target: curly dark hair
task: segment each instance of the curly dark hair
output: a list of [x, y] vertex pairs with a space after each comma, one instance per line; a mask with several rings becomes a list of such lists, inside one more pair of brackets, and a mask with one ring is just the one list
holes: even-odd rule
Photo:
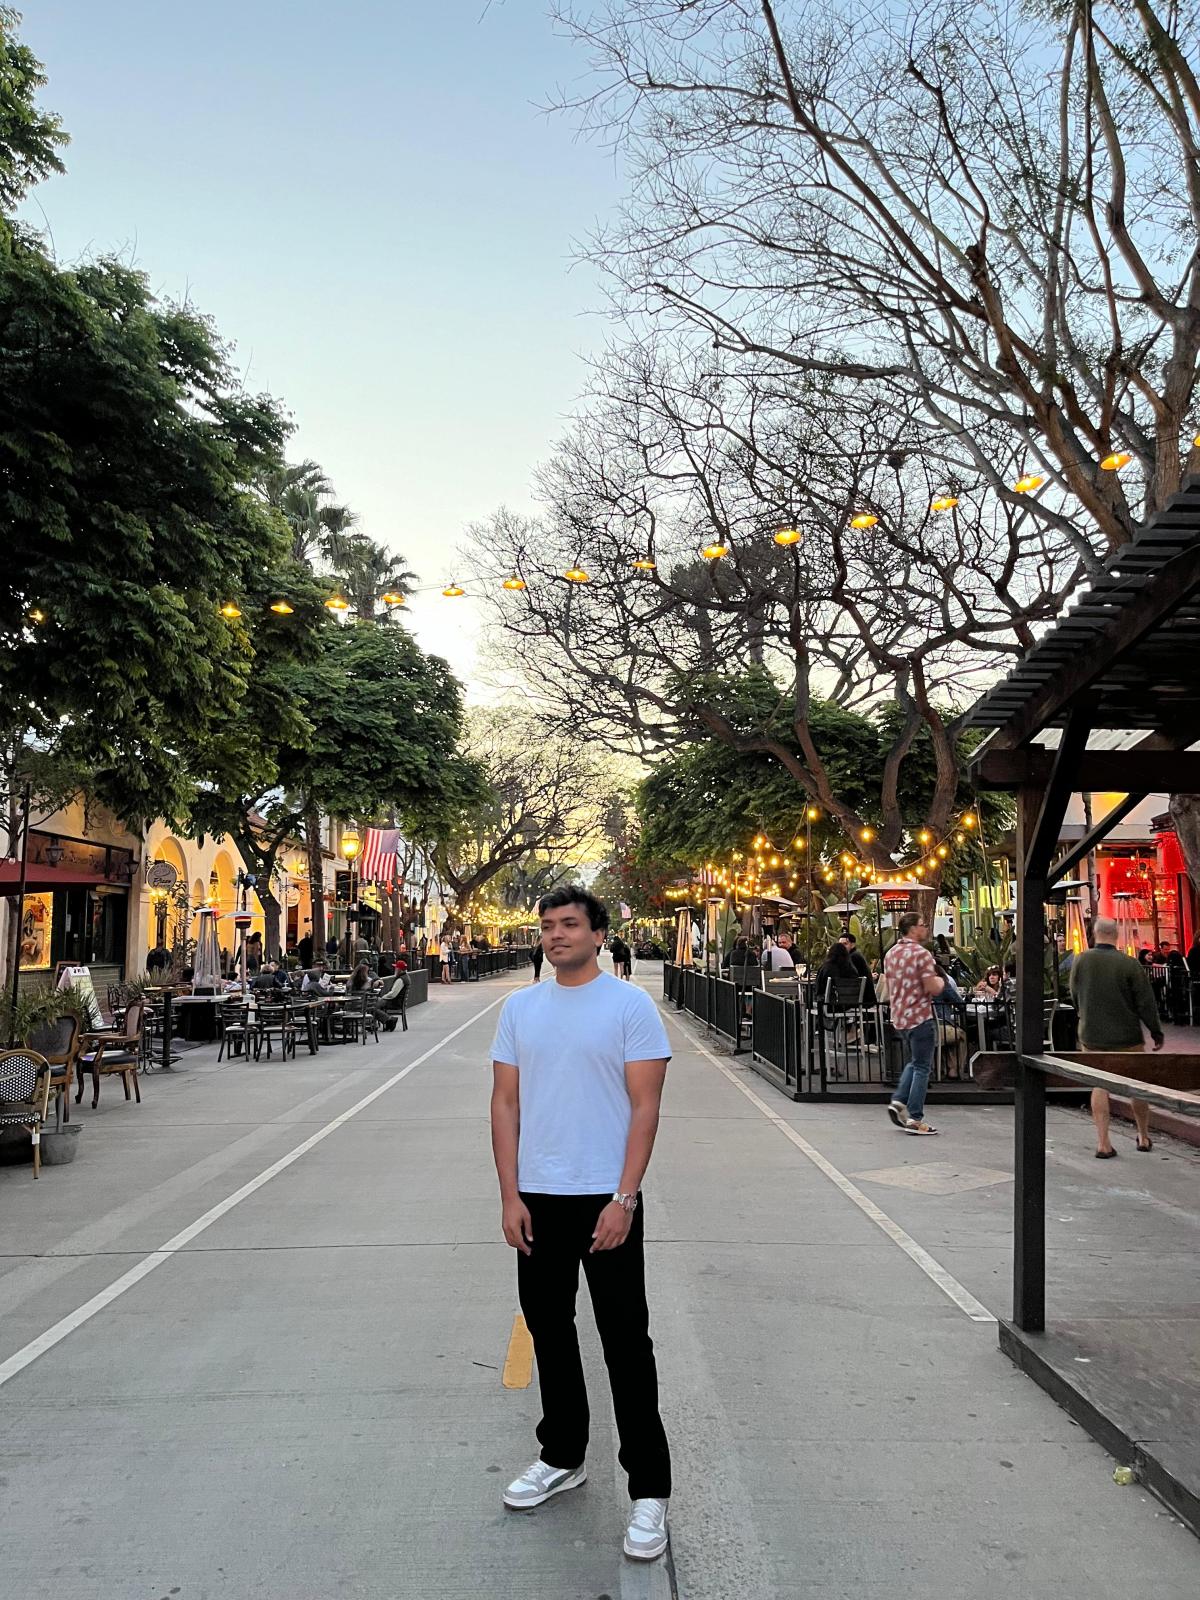
[[609, 931], [609, 914], [604, 903], [580, 885], [569, 885], [555, 890], [543, 896], [538, 903], [539, 917], [549, 910], [575, 905], [582, 907], [586, 911], [592, 931]]

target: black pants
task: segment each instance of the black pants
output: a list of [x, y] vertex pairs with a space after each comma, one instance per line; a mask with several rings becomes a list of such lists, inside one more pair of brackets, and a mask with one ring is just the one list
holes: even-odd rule
[[575, 1324], [579, 1269], [583, 1265], [608, 1371], [620, 1444], [619, 1461], [628, 1476], [630, 1498], [668, 1498], [672, 1492], [669, 1449], [658, 1406], [658, 1385], [645, 1290], [643, 1209], [639, 1202], [627, 1240], [614, 1250], [589, 1253], [596, 1221], [612, 1195], [566, 1196], [522, 1193], [531, 1215], [533, 1240], [531, 1254], [518, 1253], [518, 1286], [521, 1309], [533, 1339], [544, 1413], [537, 1430], [541, 1459], [551, 1466], [574, 1469], [584, 1461], [588, 1443], [589, 1407]]

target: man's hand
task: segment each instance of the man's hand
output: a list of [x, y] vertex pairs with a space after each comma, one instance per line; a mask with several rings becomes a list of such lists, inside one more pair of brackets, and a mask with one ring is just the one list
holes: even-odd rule
[[590, 1253], [614, 1249], [624, 1243], [629, 1233], [632, 1222], [632, 1213], [628, 1211], [616, 1201], [612, 1201], [601, 1211], [593, 1237], [593, 1242]]
[[517, 1196], [503, 1203], [502, 1224], [505, 1240], [514, 1248], [527, 1255], [531, 1254], [531, 1247], [533, 1240], [531, 1215], [521, 1198]]
[[1153, 1040], [1152, 1047], [1155, 1052], [1161, 1051], [1163, 1049], [1165, 1041], [1165, 1036], [1161, 1036]]

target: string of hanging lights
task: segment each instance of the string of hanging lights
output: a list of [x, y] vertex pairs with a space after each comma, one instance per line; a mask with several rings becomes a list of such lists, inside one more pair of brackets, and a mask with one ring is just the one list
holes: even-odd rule
[[[1021, 475], [1009, 486], [1012, 492], [1022, 495], [1033, 494], [1047, 482], [1046, 475], [1030, 472]], [[1135, 459], [1129, 451], [1114, 451], [1097, 462], [1102, 471], [1119, 473]], [[773, 543], [784, 548], [795, 547], [803, 541], [803, 532], [792, 526], [781, 526], [772, 533]], [[701, 558], [714, 563], [731, 555], [732, 546], [723, 538], [704, 545], [699, 552]], [[930, 511], [939, 514], [955, 511], [961, 504], [960, 496], [943, 492], [930, 501]], [[857, 531], [866, 531], [878, 525], [881, 519], [877, 513], [861, 510], [850, 516], [848, 526]], [[559, 575], [562, 580], [579, 585], [592, 582], [591, 576], [581, 564], [564, 569]], [[500, 587], [507, 592], [520, 592], [529, 589], [528, 581], [515, 572], [502, 580]], [[641, 574], [657, 571], [656, 560], [648, 553], [630, 560], [630, 567]], [[338, 591], [323, 602], [335, 615], [351, 610], [350, 601]], [[469, 592], [455, 578], [439, 589], [444, 598], [455, 599], [464, 597]], [[240, 607], [231, 598], [218, 608], [221, 615], [232, 622], [242, 615]], [[406, 603], [407, 595], [393, 591], [380, 597], [388, 608], [399, 608]], [[280, 615], [290, 615], [294, 609], [284, 599], [271, 604], [270, 609]], [[416, 594], [431, 592], [440, 586], [422, 586], [410, 592]], [[44, 622], [45, 614], [29, 612], [29, 621]], [[1192, 438], [1192, 445], [1200, 450], [1199, 432]]]
[[[830, 887], [841, 877], [847, 889], [852, 880], [865, 889], [886, 882], [891, 888], [916, 887], [950, 858], [953, 846], [978, 836], [979, 819], [976, 810], [966, 810], [941, 835], [926, 826], [910, 832], [921, 848], [921, 853], [884, 871], [859, 858], [851, 848], [839, 850], [835, 861], [816, 862], [811, 842], [811, 825], [823, 817], [818, 807], [806, 807], [803, 831], [798, 831], [787, 846], [778, 846], [761, 829], [749, 843], [746, 852], [732, 851], [727, 866], [711, 860], [704, 863], [704, 878], [709, 884], [749, 898], [766, 893], [781, 898], [783, 888], [798, 889], [806, 866], [810, 885], [815, 879]], [[873, 827], [863, 826], [855, 842], [869, 845], [877, 836]]]

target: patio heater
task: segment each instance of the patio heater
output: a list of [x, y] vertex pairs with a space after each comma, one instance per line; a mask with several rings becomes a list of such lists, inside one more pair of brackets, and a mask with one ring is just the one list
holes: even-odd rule
[[199, 923], [197, 943], [195, 956], [193, 988], [195, 992], [216, 991], [220, 983], [220, 955], [217, 931], [217, 914], [212, 907], [204, 906], [198, 911]]
[[1117, 891], [1112, 896], [1114, 903], [1118, 928], [1118, 947], [1131, 956], [1136, 956], [1140, 932], [1137, 911], [1137, 897], [1132, 891]]
[[908, 881], [900, 878], [883, 876], [856, 890], [857, 897], [875, 896], [877, 912], [876, 919], [879, 932], [881, 964], [885, 952], [884, 929], [884, 911], [891, 913], [902, 911], [909, 903], [914, 894], [934, 894], [936, 903], [937, 889], [932, 885]]
[[[1061, 914], [1061, 929], [1058, 914], [1053, 919], [1047, 916], [1047, 936], [1053, 948], [1053, 978], [1055, 996], [1061, 998], [1060, 964], [1067, 952], [1074, 956], [1087, 948], [1086, 928], [1083, 920], [1082, 902], [1078, 894], [1073, 892], [1088, 887], [1085, 880], [1068, 878], [1055, 883], [1046, 893], [1046, 908]], [[1063, 939], [1060, 950], [1060, 931]]]
[[240, 936], [239, 968], [241, 993], [244, 999], [248, 988], [246, 940], [253, 920], [253, 914], [244, 908], [234, 912], [232, 916], [235, 929]]

